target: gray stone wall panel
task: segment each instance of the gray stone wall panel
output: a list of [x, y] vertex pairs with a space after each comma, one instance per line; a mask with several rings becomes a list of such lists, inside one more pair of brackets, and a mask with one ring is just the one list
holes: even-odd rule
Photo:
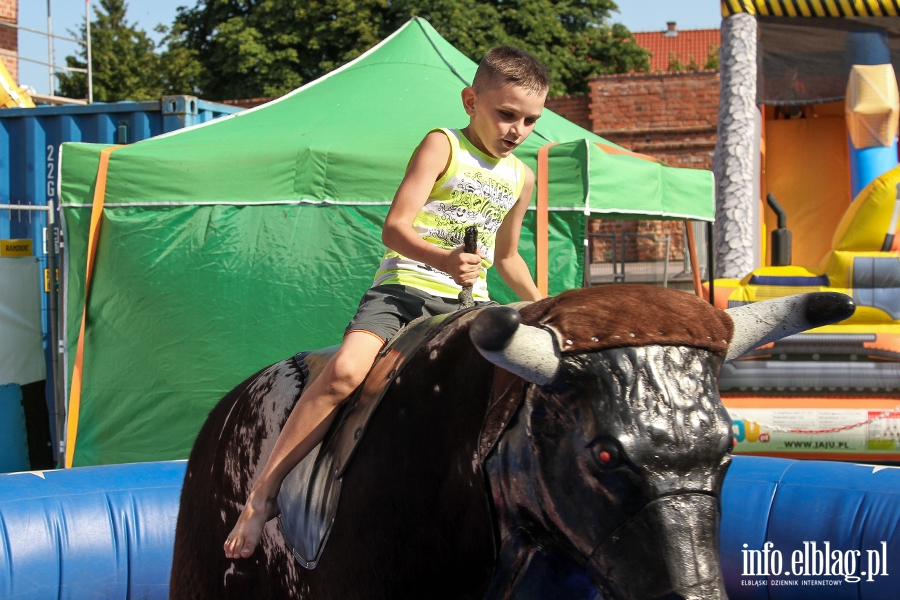
[[716, 277], [741, 278], [755, 268], [758, 241], [759, 151], [758, 127], [759, 111], [756, 103], [757, 65], [757, 23], [754, 17], [745, 13], [739, 13], [723, 20], [721, 28], [722, 44], [720, 51], [720, 97], [717, 142], [713, 158], [713, 170], [716, 181], [715, 255]]

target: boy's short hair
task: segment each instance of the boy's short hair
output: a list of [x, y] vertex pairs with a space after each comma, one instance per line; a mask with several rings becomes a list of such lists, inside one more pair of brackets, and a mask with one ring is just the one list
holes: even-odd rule
[[472, 87], [477, 90], [485, 86], [500, 85], [507, 83], [512, 83], [525, 89], [532, 93], [545, 93], [549, 89], [550, 81], [549, 73], [545, 66], [529, 53], [523, 50], [509, 46], [497, 46], [487, 52], [479, 64], [473, 82]]

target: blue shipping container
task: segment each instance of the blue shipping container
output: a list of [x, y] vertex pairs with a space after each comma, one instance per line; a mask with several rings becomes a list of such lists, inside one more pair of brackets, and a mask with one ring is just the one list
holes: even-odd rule
[[[57, 190], [60, 145], [66, 142], [82, 142], [112, 144], [127, 144], [212, 120], [242, 110], [237, 107], [205, 101], [192, 96], [164, 96], [160, 101], [96, 103], [90, 105], [44, 106], [27, 109], [0, 109], [0, 205], [19, 205], [46, 206], [50, 200], [58, 210]], [[0, 209], [0, 239], [32, 239], [35, 255], [41, 259], [42, 270], [47, 268], [47, 251], [45, 238], [46, 214], [42, 212], [7, 210]], [[52, 346], [48, 294], [42, 294], [44, 345], [48, 373], [46, 395], [50, 414], [54, 415], [53, 398]], [[51, 425], [53, 447], [57, 448], [55, 425]], [[44, 282], [34, 282], [43, 289]]]

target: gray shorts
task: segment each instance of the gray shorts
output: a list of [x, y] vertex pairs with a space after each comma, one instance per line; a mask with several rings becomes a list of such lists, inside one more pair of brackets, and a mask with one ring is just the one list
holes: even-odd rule
[[[458, 300], [433, 296], [415, 287], [393, 284], [372, 287], [365, 293], [353, 318], [345, 330], [345, 335], [353, 331], [365, 331], [373, 334], [387, 342], [404, 326], [418, 317], [428, 317], [455, 312], [459, 307]], [[495, 302], [476, 302], [476, 306], [495, 305]]]

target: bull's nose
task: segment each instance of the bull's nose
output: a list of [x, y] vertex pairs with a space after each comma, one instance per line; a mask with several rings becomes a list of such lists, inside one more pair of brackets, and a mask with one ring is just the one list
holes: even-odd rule
[[595, 584], [608, 588], [610, 598], [627, 600], [725, 600], [726, 596], [718, 558], [718, 503], [712, 495], [701, 493], [685, 493], [660, 498], [650, 503], [618, 528], [595, 550], [591, 559], [590, 568]]

